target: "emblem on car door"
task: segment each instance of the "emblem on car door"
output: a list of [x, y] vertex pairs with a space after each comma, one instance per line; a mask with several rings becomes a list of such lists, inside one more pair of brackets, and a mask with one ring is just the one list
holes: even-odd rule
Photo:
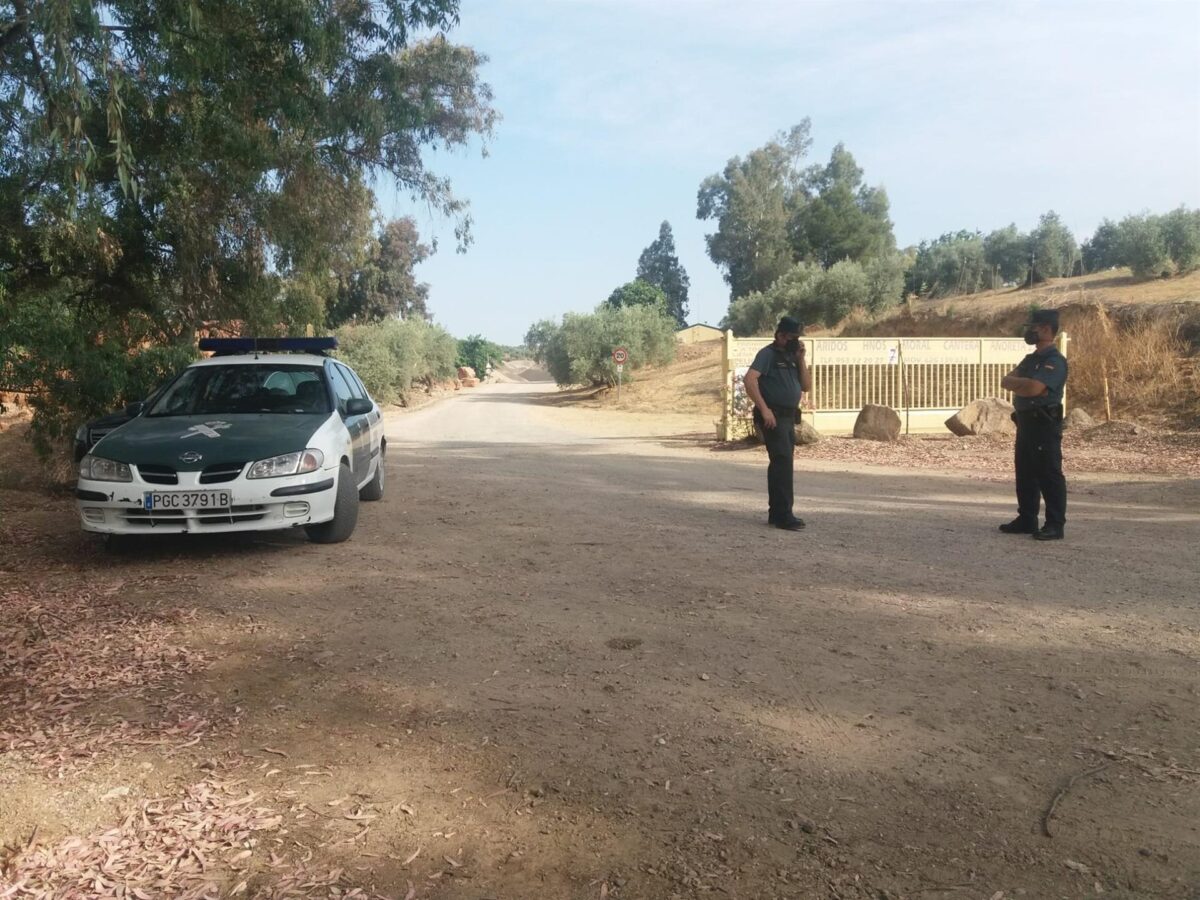
[[203, 454], [196, 451], [188, 451], [179, 455], [179, 460], [186, 464], [193, 464], [203, 460]]

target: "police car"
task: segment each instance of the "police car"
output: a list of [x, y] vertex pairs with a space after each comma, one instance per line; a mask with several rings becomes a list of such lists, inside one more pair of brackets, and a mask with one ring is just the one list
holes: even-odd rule
[[201, 339], [199, 349], [215, 354], [188, 367], [144, 404], [133, 404], [129, 421], [104, 435], [81, 460], [76, 494], [83, 530], [115, 536], [253, 531], [303, 527], [311, 541], [330, 544], [348, 539], [356, 527], [359, 500], [380, 500], [384, 494], [386, 445], [381, 412], [351, 367], [324, 355], [338, 346], [335, 338]]

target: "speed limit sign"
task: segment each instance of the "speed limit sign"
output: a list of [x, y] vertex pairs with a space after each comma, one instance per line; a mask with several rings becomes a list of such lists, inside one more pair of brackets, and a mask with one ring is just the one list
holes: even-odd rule
[[628, 353], [626, 349], [622, 347], [617, 347], [612, 352], [612, 360], [618, 365], [623, 365], [628, 359]]

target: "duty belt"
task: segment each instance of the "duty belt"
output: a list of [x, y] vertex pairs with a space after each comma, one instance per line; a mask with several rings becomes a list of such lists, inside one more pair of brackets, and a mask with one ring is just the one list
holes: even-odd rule
[[1061, 404], [1056, 404], [1051, 406], [1040, 406], [1014, 411], [1014, 416], [1018, 418], [1024, 418], [1028, 420], [1042, 420], [1051, 422], [1057, 424], [1063, 420], [1063, 408]]

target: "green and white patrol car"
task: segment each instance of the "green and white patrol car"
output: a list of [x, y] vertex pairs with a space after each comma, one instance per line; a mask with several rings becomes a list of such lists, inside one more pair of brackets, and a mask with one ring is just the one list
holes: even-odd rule
[[162, 389], [144, 409], [135, 404], [131, 420], [104, 436], [80, 462], [77, 497], [83, 530], [113, 535], [254, 531], [304, 527], [311, 541], [326, 543], [345, 541], [356, 528], [359, 500], [380, 500], [384, 493], [386, 444], [381, 412], [351, 368], [323, 354], [337, 347], [335, 338], [251, 339], [202, 339], [199, 347], [216, 355], [193, 364]]

